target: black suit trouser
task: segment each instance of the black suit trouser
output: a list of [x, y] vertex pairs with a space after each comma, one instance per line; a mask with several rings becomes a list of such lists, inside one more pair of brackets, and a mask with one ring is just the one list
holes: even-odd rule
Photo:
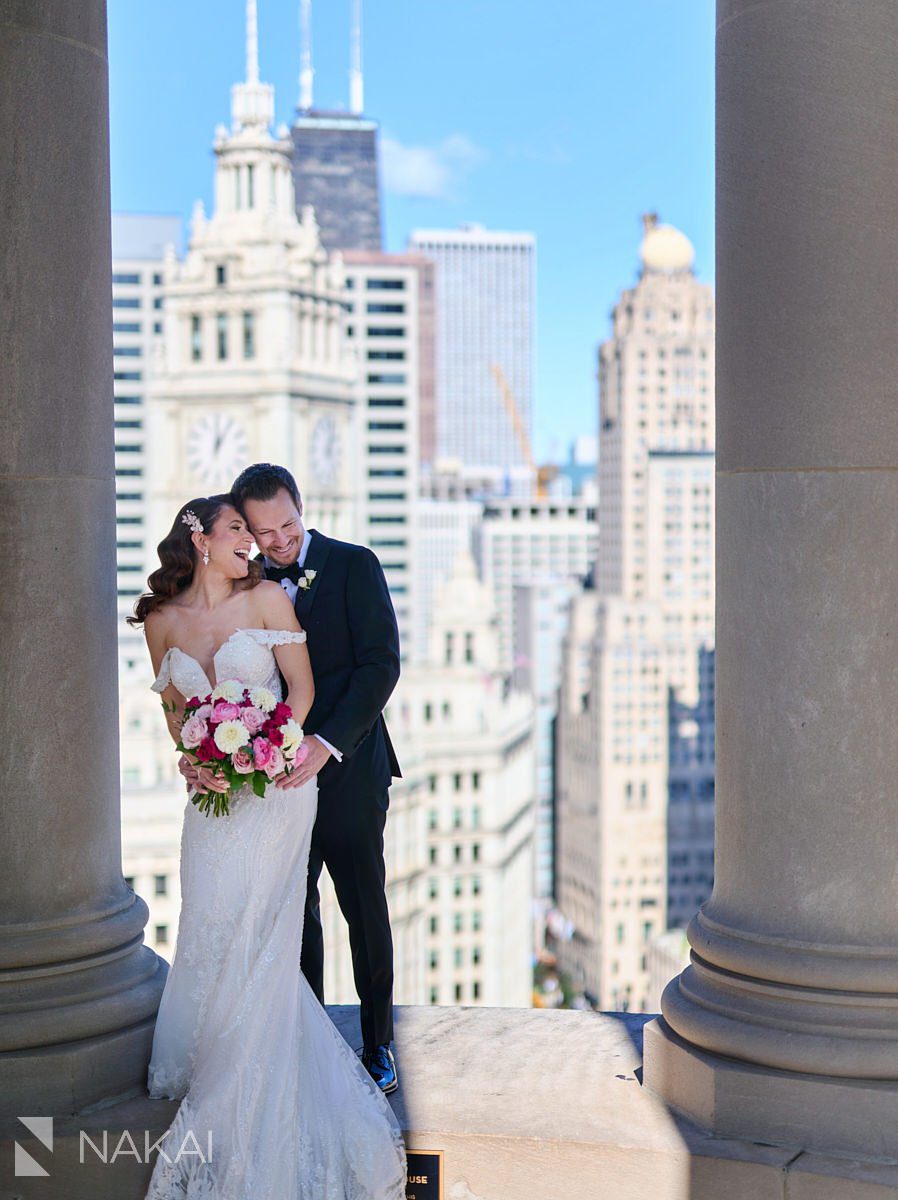
[[392, 1041], [393, 944], [385, 890], [384, 837], [388, 793], [359, 796], [344, 792], [332, 796], [327, 790], [319, 792], [317, 816], [311, 842], [300, 968], [320, 1001], [324, 1004], [324, 944], [318, 885], [323, 864], [331, 876], [340, 908], [347, 921], [355, 986], [360, 1000], [360, 1019], [364, 1048], [369, 1049]]

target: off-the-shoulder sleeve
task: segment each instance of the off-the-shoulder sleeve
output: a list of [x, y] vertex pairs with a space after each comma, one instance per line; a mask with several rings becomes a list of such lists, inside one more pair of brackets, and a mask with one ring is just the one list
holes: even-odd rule
[[276, 646], [294, 643], [304, 643], [308, 639], [305, 631], [272, 630], [268, 629], [253, 629], [242, 631], [249, 634], [258, 644], [272, 648]]
[[169, 648], [165, 653], [161, 663], [159, 673], [156, 679], [151, 686], [151, 690], [161, 694], [169, 685], [172, 681], [170, 669], [170, 659], [173, 648]]

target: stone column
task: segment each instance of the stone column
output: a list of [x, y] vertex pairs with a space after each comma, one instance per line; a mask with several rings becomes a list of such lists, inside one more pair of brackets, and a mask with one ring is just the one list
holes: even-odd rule
[[0, 0], [0, 432], [0, 505], [4, 568], [0, 603], [0, 1114], [63, 1114], [142, 1085], [165, 966], [141, 941], [148, 908], [123, 882], [121, 871], [117, 708], [116, 594], [109, 205], [108, 97], [105, 0]]
[[661, 1019], [648, 1028], [645, 1083], [718, 1133], [874, 1155], [898, 1154], [898, 332], [898, 6], [891, 0], [718, 0], [717, 85], [717, 839], [714, 893], [689, 926], [692, 964], [664, 991]]

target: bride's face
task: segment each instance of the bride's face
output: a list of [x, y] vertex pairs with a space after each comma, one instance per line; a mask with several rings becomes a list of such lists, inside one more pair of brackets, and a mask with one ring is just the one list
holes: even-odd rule
[[244, 520], [236, 509], [225, 505], [219, 512], [211, 533], [207, 536], [206, 543], [210, 558], [209, 567], [214, 566], [228, 578], [245, 578], [249, 570], [249, 558], [252, 546], [252, 537]]

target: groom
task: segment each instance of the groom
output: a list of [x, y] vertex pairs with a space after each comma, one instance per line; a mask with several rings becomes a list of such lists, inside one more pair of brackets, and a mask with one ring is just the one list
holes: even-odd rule
[[248, 466], [233, 484], [232, 495], [262, 553], [261, 561], [267, 579], [278, 581], [293, 602], [300, 625], [306, 630], [315, 688], [314, 702], [304, 724], [310, 753], [285, 786], [299, 786], [318, 774], [318, 811], [312, 837], [300, 968], [323, 1004], [324, 945], [318, 886], [322, 865], [326, 865], [348, 926], [355, 985], [359, 996], [364, 1065], [385, 1095], [399, 1087], [391, 1046], [392, 1036], [393, 947], [386, 896], [383, 839], [391, 779], [401, 775], [382, 713], [400, 674], [399, 636], [391, 599], [380, 563], [371, 550], [304, 529], [302, 499], [291, 472], [280, 466], [264, 463]]

